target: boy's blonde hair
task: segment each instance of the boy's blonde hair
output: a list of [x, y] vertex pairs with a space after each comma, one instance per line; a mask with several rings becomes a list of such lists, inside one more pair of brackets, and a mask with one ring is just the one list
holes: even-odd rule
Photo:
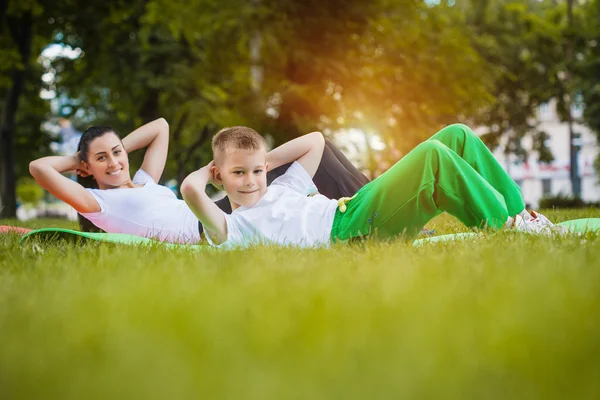
[[215, 161], [223, 154], [231, 150], [256, 150], [266, 149], [265, 139], [257, 132], [251, 128], [243, 126], [235, 126], [221, 129], [212, 139], [212, 149]]

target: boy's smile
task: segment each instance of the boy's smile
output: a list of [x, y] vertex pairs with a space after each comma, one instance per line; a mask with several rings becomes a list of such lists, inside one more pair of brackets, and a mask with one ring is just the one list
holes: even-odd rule
[[231, 150], [222, 155], [218, 166], [216, 166], [214, 171], [215, 179], [218, 183], [222, 184], [230, 200], [233, 211], [241, 206], [252, 207], [262, 198], [267, 188], [266, 174], [267, 170], [266, 157], [266, 152], [264, 148], [259, 150]]

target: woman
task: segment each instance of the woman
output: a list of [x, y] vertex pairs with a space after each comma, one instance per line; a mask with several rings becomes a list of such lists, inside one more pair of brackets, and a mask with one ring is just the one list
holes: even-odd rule
[[[178, 243], [196, 243], [200, 241], [202, 228], [198, 221], [184, 201], [177, 198], [170, 189], [158, 184], [166, 163], [169, 138], [169, 127], [165, 119], [160, 118], [137, 129], [122, 139], [114, 129], [104, 126], [94, 126], [85, 131], [80, 141], [77, 154], [70, 156], [53, 156], [41, 158], [30, 163], [30, 172], [37, 182], [56, 197], [72, 206], [82, 216], [106, 232], [125, 233]], [[323, 194], [331, 198], [351, 196], [369, 180], [352, 166], [339, 151], [328, 143], [315, 179], [316, 186]], [[146, 147], [146, 152], [140, 169], [130, 178], [128, 153]], [[61, 174], [68, 171], [77, 171], [78, 175], [93, 177], [97, 187], [89, 189]], [[269, 182], [286, 171], [289, 165], [276, 168], [268, 174]], [[227, 212], [230, 203], [225, 198], [217, 204]]]

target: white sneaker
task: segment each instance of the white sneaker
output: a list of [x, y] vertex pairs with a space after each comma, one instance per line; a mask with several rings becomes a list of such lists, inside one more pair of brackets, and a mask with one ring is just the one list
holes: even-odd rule
[[531, 214], [533, 218], [528, 220], [523, 219], [520, 215], [514, 216], [513, 229], [523, 232], [532, 234], [553, 235], [566, 235], [569, 231], [564, 227], [555, 225], [544, 216], [533, 211]]
[[550, 226], [555, 226], [547, 217], [542, 214], [537, 212], [533, 210], [531, 210], [530, 214], [535, 220], [535, 218], [539, 218], [542, 222]]

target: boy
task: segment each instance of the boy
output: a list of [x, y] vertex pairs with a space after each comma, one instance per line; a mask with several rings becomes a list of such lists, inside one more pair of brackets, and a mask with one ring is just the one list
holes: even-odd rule
[[[253, 243], [269, 243], [304, 246], [328, 246], [332, 241], [345, 240], [373, 234], [382, 239], [402, 235], [411, 238], [417, 235], [427, 221], [444, 211], [455, 216], [470, 228], [488, 226], [494, 229], [509, 227], [535, 233], [549, 232], [555, 228], [544, 216], [527, 213], [519, 188], [501, 167], [479, 138], [467, 126], [456, 124], [444, 129], [418, 146], [385, 173], [359, 190], [351, 199], [330, 200], [316, 193], [312, 178], [319, 164], [324, 146], [322, 133], [314, 132], [295, 139], [267, 153], [263, 139], [256, 131], [246, 127], [224, 128], [213, 137], [214, 161], [188, 176], [181, 185], [182, 196], [204, 227], [207, 239], [213, 245], [241, 246]], [[224, 214], [206, 195], [205, 186], [210, 183], [222, 185], [229, 197], [233, 211], [231, 215]], [[266, 188], [266, 170], [293, 161], [287, 172]]]

